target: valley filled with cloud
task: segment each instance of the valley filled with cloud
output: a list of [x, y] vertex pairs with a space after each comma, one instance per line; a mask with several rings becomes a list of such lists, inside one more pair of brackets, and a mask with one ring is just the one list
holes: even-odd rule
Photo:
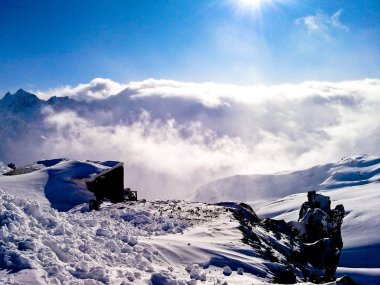
[[[380, 134], [379, 94], [380, 80], [373, 79], [339, 82], [309, 82], [268, 86], [242, 86], [211, 83], [194, 83], [151, 79], [139, 82], [119, 83], [106, 79], [97, 78], [89, 83], [34, 92], [43, 100], [55, 96], [68, 96], [68, 98], [53, 98], [36, 106], [36, 116], [27, 118], [25, 122], [34, 126], [32, 132], [36, 139], [16, 140], [17, 156], [15, 160], [18, 164], [49, 157], [68, 157], [76, 159], [107, 160], [112, 159], [126, 162], [126, 183], [140, 188], [143, 196], [160, 197], [164, 188], [167, 198], [188, 198], [197, 187], [211, 180], [235, 174], [269, 173], [306, 168], [314, 165], [338, 160], [345, 156], [363, 153], [376, 153]], [[27, 114], [18, 111], [10, 115], [13, 119]], [[2, 129], [4, 136], [12, 136], [7, 129]]]

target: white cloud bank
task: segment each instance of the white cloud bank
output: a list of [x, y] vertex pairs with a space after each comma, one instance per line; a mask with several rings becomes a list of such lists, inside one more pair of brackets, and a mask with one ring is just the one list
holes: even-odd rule
[[[45, 124], [54, 131], [47, 137], [43, 151], [44, 156], [55, 157], [63, 156], [81, 159], [120, 160], [127, 164], [127, 184], [140, 190], [145, 197], [158, 198], [164, 193], [167, 198], [174, 197], [181, 198], [191, 195], [191, 191], [212, 179], [234, 174], [267, 173], [307, 167], [317, 164], [336, 161], [342, 157], [362, 153], [377, 154], [380, 135], [380, 80], [370, 79], [334, 83], [330, 82], [307, 82], [300, 84], [286, 84], [274, 86], [239, 86], [210, 83], [187, 83], [168, 80], [149, 80], [125, 84], [126, 89], [119, 94], [103, 101], [112, 116], [106, 123], [95, 113], [89, 118], [71, 111], [56, 112], [52, 109], [45, 110]], [[125, 120], [131, 112], [137, 112], [133, 119]], [[67, 92], [76, 97], [77, 87]]]

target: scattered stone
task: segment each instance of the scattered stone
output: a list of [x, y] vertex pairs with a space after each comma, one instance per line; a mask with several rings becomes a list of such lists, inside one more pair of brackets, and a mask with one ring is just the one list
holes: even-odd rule
[[230, 276], [232, 273], [232, 271], [230, 267], [228, 266], [224, 266], [223, 269], [223, 274], [227, 276]]

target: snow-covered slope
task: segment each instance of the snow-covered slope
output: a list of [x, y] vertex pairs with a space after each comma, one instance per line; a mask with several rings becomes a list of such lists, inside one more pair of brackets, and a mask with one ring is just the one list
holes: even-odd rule
[[[380, 237], [379, 233], [380, 229], [379, 211], [380, 199], [380, 183], [372, 183], [370, 184], [355, 186], [349, 186], [328, 190], [324, 190], [320, 192], [331, 197], [333, 207], [338, 204], [343, 204], [346, 210], [346, 214], [342, 228], [342, 235], [344, 244], [342, 254], [340, 258], [340, 268], [337, 272], [348, 273], [364, 284], [380, 284]], [[298, 210], [304, 199], [304, 194], [298, 194], [290, 195], [275, 201], [257, 210], [258, 215], [262, 217], [272, 217], [276, 219], [285, 219], [285, 221], [297, 220], [298, 216]]]
[[314, 167], [304, 170], [292, 172], [267, 175], [238, 175], [213, 181], [203, 186], [197, 190], [192, 200], [213, 203], [221, 201], [248, 201], [257, 205], [261, 201], [267, 201], [297, 193], [301, 193], [313, 190], [333, 189], [347, 186], [364, 185], [380, 181], [380, 157], [363, 155], [358, 157], [344, 158], [339, 162]]
[[[22, 175], [12, 176], [0, 176], [0, 189], [3, 189], [0, 202], [0, 268], [11, 270], [10, 274], [0, 270], [0, 283], [17, 284], [66, 284], [71, 282], [75, 284], [140, 284], [194, 284], [197, 280], [202, 284], [235, 284], [266, 283], [273, 280], [274, 272], [273, 264], [259, 256], [255, 250], [241, 242], [242, 236], [232, 215], [216, 206], [175, 201], [162, 201], [123, 205], [107, 205], [99, 212], [86, 212], [85, 205], [68, 212], [58, 212], [52, 208], [65, 211], [94, 197], [75, 178], [83, 178], [92, 173], [101, 171], [110, 166], [98, 162], [78, 161], [59, 159], [34, 163], [26, 167]], [[193, 200], [206, 202], [235, 201], [250, 203], [261, 217], [274, 217], [288, 221], [297, 220], [299, 207], [305, 200], [305, 191], [318, 190], [332, 198], [334, 207], [337, 203], [345, 205], [346, 213], [342, 229], [344, 244], [339, 272], [347, 272], [365, 284], [380, 284], [380, 270], [379, 205], [380, 157], [361, 156], [343, 159], [339, 162], [323, 165], [300, 171], [268, 175], [251, 175], [230, 177], [209, 183], [197, 191]], [[54, 137], [62, 132], [53, 129], [59, 125], [47, 124], [49, 110], [69, 110], [80, 114], [79, 118], [90, 122], [96, 115], [99, 126], [111, 126], [121, 121], [134, 122], [143, 108], [154, 119], [174, 118], [176, 123], [201, 122], [206, 128], [222, 135], [238, 136], [244, 139], [257, 130], [249, 128], [243, 132], [236, 132], [236, 109], [251, 114], [251, 109], [231, 108], [230, 104], [222, 104], [220, 108], [211, 108], [197, 101], [187, 102], [180, 97], [164, 101], [155, 96], [137, 96], [136, 90], [127, 89], [118, 95], [102, 101], [90, 103], [55, 97], [45, 101], [23, 90], [5, 96], [0, 101], [0, 159], [18, 164], [46, 156], [41, 147], [50, 135]], [[359, 133], [360, 140], [346, 143], [364, 145], [370, 140], [375, 149], [378, 136], [370, 119], [368, 126], [375, 130], [368, 136]], [[279, 245], [283, 240], [276, 241], [272, 234], [258, 227], [261, 236]], [[159, 190], [152, 174], [140, 177]], [[81, 128], [74, 128], [75, 133], [83, 133]], [[226, 265], [231, 266], [232, 272], [222, 268]], [[332, 116], [331, 120], [340, 120], [341, 116]], [[324, 132], [323, 128], [316, 124], [315, 129]], [[275, 129], [282, 130], [284, 126], [280, 123]], [[304, 135], [314, 128], [306, 127]], [[244, 275], [239, 274], [238, 268], [244, 269]], [[319, 118], [318, 112], [311, 117]], [[243, 115], [241, 122], [247, 121]], [[56, 144], [44, 144], [48, 147]], [[62, 122], [66, 119], [59, 117]]]
[[12, 194], [35, 201], [43, 205], [48, 205], [58, 210], [65, 211], [70, 209], [79, 204], [85, 203], [94, 198], [93, 194], [87, 190], [85, 184], [79, 180], [85, 178], [109, 168], [119, 162], [104, 162], [78, 161], [66, 159], [54, 159], [50, 160], [45, 160], [36, 162], [21, 168], [17, 168], [16, 173], [23, 173], [23, 174], [7, 176], [4, 175], [0, 176], [0, 189]]
[[[87, 204], [78, 206], [67, 212], [58, 212], [49, 205], [60, 205], [66, 207], [88, 201], [90, 193], [77, 184], [75, 178], [81, 178], [108, 168], [110, 163], [83, 162], [64, 159], [39, 161], [19, 170], [28, 173], [11, 176], [0, 176], [1, 197], [0, 202], [0, 268], [8, 271], [0, 271], [0, 280], [5, 284], [99, 284], [262, 284], [274, 282], [279, 270], [285, 270], [288, 261], [282, 254], [293, 246], [283, 234], [274, 232], [260, 225], [250, 228], [259, 239], [256, 248], [243, 242], [243, 236], [239, 222], [234, 215], [223, 206], [177, 201], [159, 201], [102, 205], [100, 211], [89, 212]], [[380, 204], [378, 158], [365, 156], [343, 160], [338, 163], [313, 168], [304, 172], [281, 174], [293, 178], [286, 180], [297, 184], [287, 186], [288, 191], [304, 185], [311, 181], [318, 184], [333, 201], [333, 207], [339, 203], [344, 205], [346, 213], [342, 228], [344, 245], [338, 274], [347, 273], [365, 284], [377, 284], [380, 277], [379, 252], [380, 239], [377, 234], [380, 226], [377, 213]], [[261, 217], [274, 217], [289, 221], [298, 219], [298, 210], [307, 197], [304, 193], [292, 194], [262, 206], [257, 212]], [[279, 191], [274, 195], [262, 196], [269, 201], [276, 195], [282, 195]], [[302, 270], [298, 270], [297, 280], [302, 282]], [[299, 181], [303, 177], [310, 177], [304, 181]]]
[[[0, 235], [1, 239], [0, 248], [0, 275], [1, 284], [148, 284], [157, 285], [176, 284], [180, 285], [211, 284], [262, 284], [275, 283], [278, 273], [288, 269], [288, 264], [279, 248], [291, 249], [292, 246], [283, 234], [274, 232], [259, 225], [253, 229], [260, 240], [255, 249], [242, 241], [242, 235], [238, 222], [231, 211], [226, 211], [227, 207], [180, 201], [161, 201], [112, 204], [105, 204], [100, 211], [88, 212], [87, 206], [79, 206], [68, 212], [58, 212], [52, 208], [1, 192], [0, 197]], [[305, 274], [298, 270], [296, 276]]]
[[371, 156], [359, 156], [343, 159], [337, 163], [314, 167], [306, 170], [282, 174], [266, 175], [236, 176], [215, 181], [208, 184], [199, 189], [194, 199], [209, 202], [225, 200], [240, 201], [249, 201], [260, 217], [271, 217], [277, 219], [285, 219], [285, 221], [297, 220], [299, 208], [304, 200], [304, 192], [312, 190], [318, 190], [322, 193], [331, 197], [333, 205], [343, 204], [346, 210], [346, 215], [342, 228], [342, 234], [344, 245], [340, 261], [340, 272], [349, 273], [365, 284], [380, 284], [380, 278], [380, 227], [379, 213], [380, 197], [380, 158]]

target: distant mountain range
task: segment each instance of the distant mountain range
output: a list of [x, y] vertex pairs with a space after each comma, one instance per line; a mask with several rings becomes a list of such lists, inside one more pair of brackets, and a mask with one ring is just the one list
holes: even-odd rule
[[[54, 134], [54, 130], [44, 123], [48, 113], [46, 110], [54, 110], [54, 112], [67, 111], [73, 111], [78, 114], [83, 118], [90, 120], [95, 119], [98, 124], [103, 125], [111, 125], [122, 122], [125, 124], [130, 124], [138, 119], [142, 112], [147, 111], [152, 118], [158, 118], [167, 119], [171, 117], [175, 117], [178, 123], [183, 123], [188, 121], [189, 116], [195, 120], [207, 117], [206, 107], [199, 103], [186, 101], [179, 98], [173, 98], [169, 100], [160, 100], [154, 97], [134, 97], [138, 91], [127, 88], [115, 96], [111, 96], [106, 99], [94, 101], [79, 101], [66, 97], [52, 97], [47, 100], [40, 99], [35, 95], [24, 90], [20, 89], [13, 94], [7, 92], [4, 97], [0, 99], [0, 158], [5, 162], [11, 161], [17, 164], [24, 164], [41, 158], [38, 151], [44, 141], [49, 135]], [[215, 121], [215, 129], [219, 125]]]
[[20, 89], [16, 93], [12, 94], [8, 92], [0, 101], [0, 135], [1, 139], [0, 144], [0, 156], [4, 162], [13, 161], [17, 163], [25, 163], [29, 161], [21, 159], [24, 157], [29, 158], [32, 153], [36, 152], [43, 141], [44, 137], [48, 132], [43, 123], [44, 116], [42, 112], [43, 108], [47, 107], [51, 107], [63, 109], [81, 105], [79, 103], [66, 97], [59, 98], [53, 97], [46, 101], [40, 99], [35, 95]]

